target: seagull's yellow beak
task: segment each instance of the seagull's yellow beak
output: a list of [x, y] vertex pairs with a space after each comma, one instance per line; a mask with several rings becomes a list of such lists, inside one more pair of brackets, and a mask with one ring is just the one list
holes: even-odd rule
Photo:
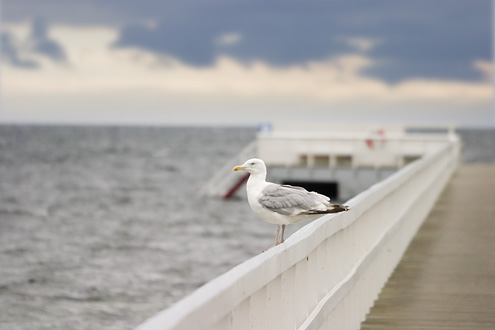
[[242, 166], [235, 166], [233, 169], [233, 171], [236, 171], [242, 170], [246, 169]]

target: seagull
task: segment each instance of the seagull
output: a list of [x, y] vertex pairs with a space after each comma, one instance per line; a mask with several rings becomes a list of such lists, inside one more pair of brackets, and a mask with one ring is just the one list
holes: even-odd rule
[[[247, 195], [249, 204], [254, 213], [262, 220], [269, 223], [278, 225], [274, 247], [284, 242], [284, 232], [286, 224], [292, 224], [324, 214], [341, 212], [350, 210], [348, 206], [330, 203], [330, 198], [324, 195], [314, 192], [308, 192], [305, 188], [294, 186], [277, 184], [266, 181], [267, 170], [264, 161], [260, 159], [255, 158], [247, 160], [244, 164], [233, 167], [233, 171], [245, 171], [250, 174], [247, 184]], [[280, 228], [282, 229], [280, 240], [279, 239]]]

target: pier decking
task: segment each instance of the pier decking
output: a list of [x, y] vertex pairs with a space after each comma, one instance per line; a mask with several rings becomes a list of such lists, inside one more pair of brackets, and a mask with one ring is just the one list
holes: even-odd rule
[[459, 168], [447, 186], [430, 214], [411, 243], [400, 263], [381, 292], [377, 301], [361, 326], [361, 330], [382, 329], [495, 329], [495, 165], [464, 165]]

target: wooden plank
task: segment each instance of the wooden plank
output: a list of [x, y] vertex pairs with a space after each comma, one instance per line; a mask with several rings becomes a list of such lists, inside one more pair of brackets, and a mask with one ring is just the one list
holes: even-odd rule
[[265, 286], [250, 296], [249, 322], [251, 329], [258, 329], [262, 330], [267, 329], [267, 296], [266, 292], [267, 290]]
[[209, 328], [207, 329], [212, 330], [230, 330], [231, 328], [231, 313], [230, 313], [221, 319], [215, 324]]
[[309, 307], [309, 297], [308, 292], [309, 288], [308, 273], [308, 260], [305, 258], [297, 263], [295, 266], [295, 312], [296, 317], [295, 319], [298, 326], [304, 322], [310, 312]]
[[318, 281], [319, 277], [318, 276], [318, 266], [317, 249], [315, 249], [306, 257], [307, 265], [307, 307], [308, 315], [320, 300], [318, 296], [318, 291], [322, 291], [321, 296], [324, 296], [324, 292], [323, 287]]
[[[281, 324], [283, 318], [282, 309], [282, 274], [266, 285], [266, 294], [267, 300], [266, 304], [267, 324], [266, 329], [274, 329], [278, 328]], [[290, 298], [293, 299], [293, 297]]]
[[295, 306], [297, 298], [296, 295], [295, 277], [296, 271], [296, 266], [294, 265], [285, 272], [281, 274], [281, 301], [282, 317], [280, 321], [280, 329], [294, 329], [296, 326], [296, 319]]
[[250, 298], [246, 298], [243, 302], [233, 309], [232, 313], [232, 317], [231, 330], [247, 330], [251, 329], [250, 324]]
[[361, 326], [361, 330], [384, 329], [495, 329], [495, 245], [495, 166], [485, 165], [466, 165], [459, 168], [456, 174], [448, 185], [425, 222], [413, 240], [402, 260], [384, 288], [374, 306]]

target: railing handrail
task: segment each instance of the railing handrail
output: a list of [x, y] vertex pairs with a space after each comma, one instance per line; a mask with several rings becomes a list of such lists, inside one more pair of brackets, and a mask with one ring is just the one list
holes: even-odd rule
[[[395, 221], [377, 238], [368, 252], [362, 255], [349, 272], [345, 278], [341, 280], [325, 298], [321, 300], [318, 306], [316, 306], [312, 313], [297, 330], [318, 330], [320, 325], [316, 316], [325, 306], [331, 304], [335, 305], [341, 302], [339, 298], [344, 296], [352, 289], [353, 285], [360, 275], [374, 259], [380, 251], [382, 247], [386, 245], [388, 239], [394, 236], [398, 229], [400, 224], [406, 220], [409, 209], [403, 211], [403, 215]], [[415, 165], [411, 165], [408, 169], [408, 173], [407, 177], [402, 177], [397, 173], [381, 182], [376, 184], [373, 189], [369, 189], [349, 201], [349, 205], [358, 204], [366, 199], [371, 197], [376, 191], [380, 191], [380, 187], [391, 183], [388, 181], [396, 181], [392, 184], [395, 186], [401, 184], [405, 181], [410, 180], [414, 173], [418, 172], [424, 164], [432, 162], [451, 149], [453, 145], [447, 145], [441, 149], [438, 153], [429, 156], [417, 161]], [[389, 194], [393, 192], [393, 189], [380, 197], [383, 199]], [[421, 198], [422, 204], [429, 201]], [[433, 204], [435, 202], [430, 199], [429, 203]], [[337, 299], [330, 300], [337, 295]], [[420, 199], [418, 195], [417, 202]]]

